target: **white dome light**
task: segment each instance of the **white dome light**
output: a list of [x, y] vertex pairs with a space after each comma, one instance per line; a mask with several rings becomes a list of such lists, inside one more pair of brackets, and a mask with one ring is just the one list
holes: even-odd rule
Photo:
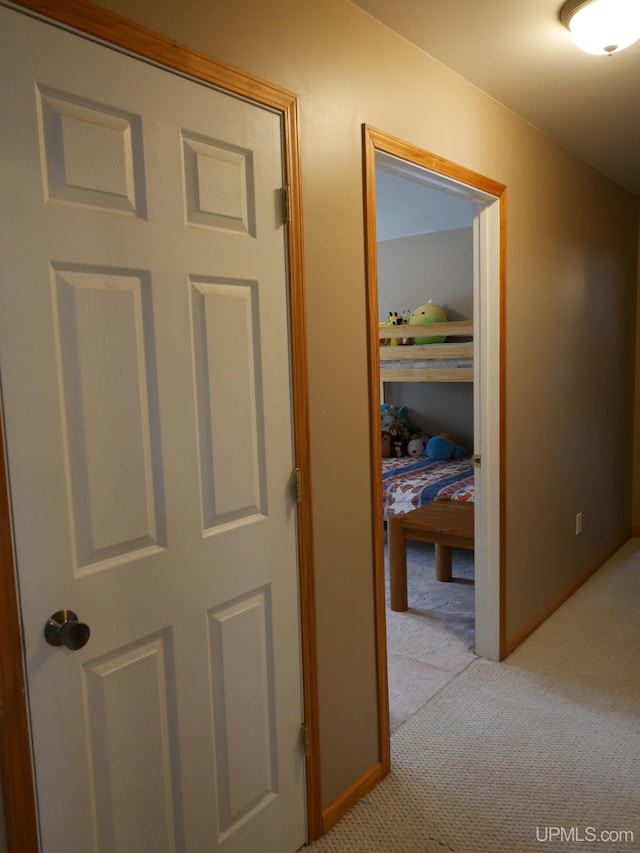
[[560, 14], [561, 21], [570, 31], [578, 47], [587, 53], [599, 55], [612, 54], [628, 47], [640, 38], [640, 0], [569, 0], [562, 8]]

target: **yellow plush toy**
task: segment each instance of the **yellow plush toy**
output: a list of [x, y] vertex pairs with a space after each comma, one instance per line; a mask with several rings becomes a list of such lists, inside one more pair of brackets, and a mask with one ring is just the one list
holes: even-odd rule
[[[429, 300], [427, 304], [422, 305], [412, 312], [409, 319], [409, 325], [415, 325], [428, 324], [448, 321], [444, 311], [441, 307], [434, 304]], [[414, 344], [427, 344], [442, 343], [446, 340], [446, 336], [437, 336], [433, 337], [422, 337], [413, 339]]]
[[[379, 328], [384, 328], [392, 326], [401, 325], [402, 323], [402, 319], [397, 312], [389, 312], [389, 320], [385, 323], [379, 323]], [[401, 338], [392, 338], [388, 339], [381, 339], [380, 343], [384, 345], [385, 344], [396, 346], [401, 344]]]

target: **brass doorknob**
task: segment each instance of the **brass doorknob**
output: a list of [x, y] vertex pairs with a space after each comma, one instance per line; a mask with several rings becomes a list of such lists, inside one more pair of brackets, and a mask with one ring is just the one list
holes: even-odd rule
[[79, 622], [77, 615], [71, 610], [60, 610], [52, 615], [47, 621], [44, 628], [44, 635], [47, 642], [54, 646], [63, 646], [72, 651], [80, 649], [86, 645], [90, 636], [90, 629], [87, 624]]

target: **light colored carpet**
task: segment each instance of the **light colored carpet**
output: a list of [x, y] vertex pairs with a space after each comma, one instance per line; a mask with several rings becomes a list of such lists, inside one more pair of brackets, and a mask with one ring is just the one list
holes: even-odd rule
[[449, 584], [435, 581], [434, 549], [432, 545], [408, 541], [407, 546], [407, 562], [409, 609], [404, 612], [392, 612], [388, 605], [388, 570], [387, 575], [387, 635], [390, 723], [392, 732], [474, 659], [474, 569], [472, 552], [454, 548], [452, 557], [453, 579]]
[[308, 848], [323, 853], [524, 853], [531, 851], [604, 851], [640, 849], [640, 630], [640, 539], [631, 540], [502, 664], [476, 659], [396, 731], [392, 738], [392, 773], [348, 813], [328, 834]]

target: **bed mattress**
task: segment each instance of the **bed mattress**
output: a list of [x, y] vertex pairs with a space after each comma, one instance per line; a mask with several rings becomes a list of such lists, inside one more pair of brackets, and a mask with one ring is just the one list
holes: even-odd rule
[[382, 480], [383, 484], [383, 508], [384, 518], [396, 514], [409, 512], [437, 499], [473, 501], [474, 471], [471, 457], [443, 460], [433, 460], [426, 457], [383, 458]]

